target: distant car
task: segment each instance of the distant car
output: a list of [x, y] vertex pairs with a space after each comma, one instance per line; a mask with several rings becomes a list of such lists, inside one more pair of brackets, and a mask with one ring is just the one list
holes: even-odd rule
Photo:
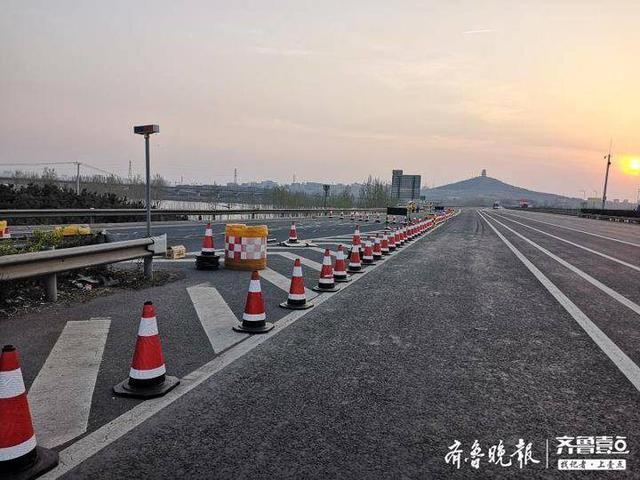
[[501, 207], [499, 202], [495, 202], [494, 201], [492, 209], [493, 208], [494, 209], [500, 209]]

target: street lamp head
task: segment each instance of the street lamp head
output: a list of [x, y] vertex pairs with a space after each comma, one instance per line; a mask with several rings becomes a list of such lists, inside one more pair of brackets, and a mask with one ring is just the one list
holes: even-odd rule
[[152, 125], [148, 125], [134, 126], [134, 134], [147, 135], [153, 134], [155, 133], [159, 133], [159, 127], [160, 126], [151, 124]]

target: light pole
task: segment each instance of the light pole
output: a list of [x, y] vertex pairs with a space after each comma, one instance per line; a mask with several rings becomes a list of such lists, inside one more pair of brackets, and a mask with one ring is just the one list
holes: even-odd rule
[[[145, 192], [146, 214], [146, 233], [147, 237], [151, 237], [151, 206], [150, 183], [150, 160], [149, 137], [152, 134], [159, 132], [159, 125], [150, 125], [134, 126], [134, 134], [144, 135], [145, 141], [145, 164], [146, 168], [145, 175], [146, 179]], [[149, 279], [152, 278], [152, 257], [144, 257], [144, 276]]]
[[76, 165], [77, 172], [76, 173], [76, 194], [79, 195], [80, 193], [80, 167], [81, 163], [79, 162], [74, 162]]
[[611, 164], [611, 150], [612, 142], [610, 142], [609, 154], [604, 157], [607, 161], [605, 177], [604, 184], [602, 202], [602, 210], [604, 210], [606, 205], [607, 191], [608, 178], [610, 166]]
[[327, 207], [327, 199], [330, 188], [330, 185], [328, 184], [323, 184], [324, 197], [323, 204], [323, 208], [326, 209]]

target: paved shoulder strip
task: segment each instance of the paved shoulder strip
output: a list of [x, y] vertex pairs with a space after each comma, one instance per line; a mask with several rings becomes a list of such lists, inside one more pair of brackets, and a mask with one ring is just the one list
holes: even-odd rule
[[577, 306], [554, 284], [493, 226], [484, 215], [478, 212], [483, 219], [514, 254], [536, 278], [574, 319], [633, 385], [636, 389], [640, 391], [640, 369], [605, 333], [601, 331], [585, 313]]

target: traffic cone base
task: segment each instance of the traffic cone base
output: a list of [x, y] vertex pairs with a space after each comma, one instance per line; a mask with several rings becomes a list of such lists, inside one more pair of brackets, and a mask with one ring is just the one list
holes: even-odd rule
[[346, 283], [351, 281], [352, 280], [350, 275], [346, 274], [348, 275], [342, 276], [335, 276], [334, 274], [334, 281], [337, 283]]
[[293, 243], [288, 240], [286, 241], [280, 242], [280, 245], [290, 247], [314, 247], [317, 245], [313, 243], [308, 241], [304, 241], [298, 240], [294, 243]]
[[243, 322], [232, 327], [234, 331], [245, 333], [258, 334], [265, 333], [269, 331], [274, 328], [273, 324], [269, 322], [265, 322], [258, 325], [253, 325], [254, 322]]
[[289, 299], [279, 304], [280, 307], [287, 309], [298, 310], [302, 310], [310, 308], [314, 306], [314, 304], [309, 302], [305, 300], [291, 300]]
[[317, 292], [335, 292], [339, 290], [340, 290], [335, 284], [338, 280], [334, 278], [334, 282], [333, 286], [330, 286], [326, 284], [327, 286], [323, 286], [323, 284], [319, 284], [312, 287], [311, 289]]
[[219, 256], [214, 253], [204, 253], [204, 252], [196, 256], [195, 266], [197, 270], [215, 270], [219, 269]]
[[0, 477], [12, 480], [27, 480], [34, 479], [42, 475], [56, 467], [59, 463], [59, 455], [56, 451], [38, 446], [26, 457], [22, 457], [18, 459], [4, 462], [0, 462]]
[[114, 393], [119, 396], [142, 399], [149, 399], [163, 396], [177, 386], [180, 382], [179, 378], [165, 375], [161, 382], [153, 384], [143, 384], [132, 381], [134, 379], [128, 379], [114, 386], [113, 389]]

